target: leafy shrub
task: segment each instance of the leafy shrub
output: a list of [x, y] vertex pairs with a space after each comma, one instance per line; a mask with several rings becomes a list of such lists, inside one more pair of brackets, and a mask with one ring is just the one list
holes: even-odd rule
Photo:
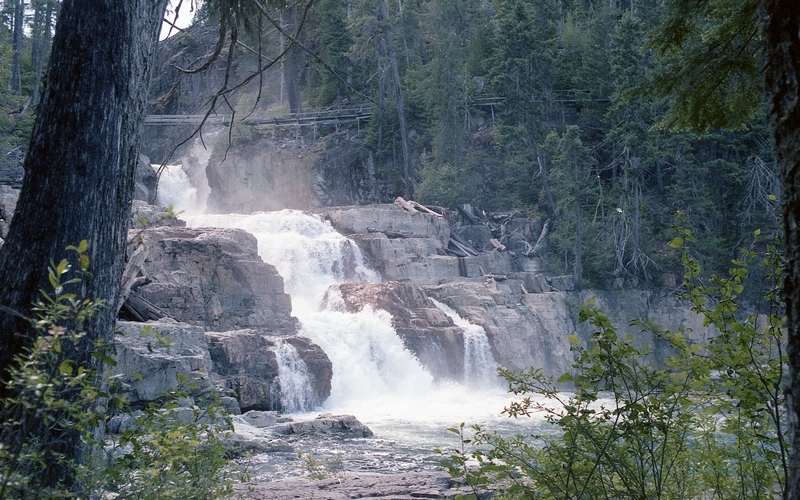
[[[576, 359], [573, 372], [555, 380], [536, 369], [519, 372], [502, 370], [512, 393], [523, 397], [503, 411], [513, 418], [540, 412], [559, 430], [555, 437], [516, 436], [508, 439], [476, 426], [472, 439], [462, 429], [453, 429], [469, 447], [454, 450], [443, 462], [453, 476], [461, 478], [472, 490], [475, 498], [484, 490], [499, 490], [505, 498], [567, 499], [654, 498], [772, 498], [782, 495], [787, 479], [787, 434], [785, 394], [781, 385], [785, 378], [785, 320], [779, 300], [781, 258], [773, 245], [767, 245], [759, 262], [770, 284], [759, 314], [742, 315], [737, 302], [743, 291], [749, 267], [758, 256], [752, 249], [745, 250], [726, 278], [713, 277], [707, 282], [700, 281], [700, 264], [689, 256], [685, 246], [695, 239], [686, 230], [671, 245], [685, 250], [680, 258], [686, 271], [682, 294], [719, 334], [703, 343], [690, 343], [683, 332], [670, 332], [645, 323], [640, 326], [668, 342], [674, 353], [661, 367], [651, 360], [652, 348], [636, 346], [632, 337], [619, 335], [604, 313], [590, 305], [581, 310], [581, 321], [588, 321], [596, 330], [585, 346], [576, 336], [569, 336]], [[564, 383], [574, 384], [574, 392], [562, 392], [557, 388]], [[470, 460], [478, 462], [477, 468], [469, 468]]]
[[69, 286], [78, 284], [89, 271], [88, 244], [84, 241], [77, 247], [67, 247], [77, 255], [78, 270], [74, 270], [67, 259], [50, 265], [49, 278], [51, 289], [34, 308], [37, 316], [33, 323], [41, 335], [15, 359], [0, 407], [0, 499], [95, 498], [110, 492], [116, 498], [154, 499], [159, 498], [198, 499], [223, 498], [232, 494], [222, 440], [230, 423], [222, 411], [222, 405], [212, 396], [202, 407], [180, 408], [177, 401], [188, 394], [184, 391], [169, 391], [161, 404], [151, 404], [134, 418], [134, 425], [109, 441], [102, 430], [111, 414], [132, 414], [128, 402], [115, 391], [116, 380], [104, 366], [116, 364], [109, 354], [111, 346], [103, 340], [95, 340], [86, 329], [89, 319], [106, 304], [100, 300], [82, 299], [67, 291]]

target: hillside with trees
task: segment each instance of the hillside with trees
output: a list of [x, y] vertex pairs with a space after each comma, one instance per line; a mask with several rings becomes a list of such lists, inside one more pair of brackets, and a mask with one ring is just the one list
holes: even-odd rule
[[[678, 211], [683, 215], [680, 223], [698, 236], [697, 254], [708, 271], [723, 272], [755, 229], [777, 232], [778, 174], [763, 114], [752, 117], [746, 126], [735, 132], [712, 129], [701, 135], [666, 131], [670, 100], [642, 91], [658, 84], [671, 63], [647, 45], [653, 30], [666, 18], [663, 2], [498, 0], [477, 2], [434, 0], [318, 0], [286, 9], [264, 7], [274, 22], [252, 20], [231, 31], [232, 19], [220, 20], [212, 1], [201, 5], [195, 13], [195, 27], [162, 43], [162, 63], [153, 80], [151, 114], [203, 113], [213, 99], [216, 110], [242, 119], [255, 114], [276, 114], [361, 104], [374, 107], [372, 116], [358, 134], [373, 159], [387, 200], [410, 195], [419, 202], [453, 208], [468, 203], [487, 211], [514, 211], [552, 223], [544, 258], [553, 272], [574, 274], [583, 288], [676, 286], [681, 272], [668, 246]], [[23, 2], [5, 1], [2, 32], [3, 76], [2, 96], [3, 162], [17, 163], [32, 120], [27, 103], [37, 91], [44, 43], [48, 43], [56, 2]], [[763, 99], [757, 89], [745, 89], [741, 99]], [[254, 68], [271, 66], [259, 75]], [[284, 50], [285, 57], [270, 65]]]

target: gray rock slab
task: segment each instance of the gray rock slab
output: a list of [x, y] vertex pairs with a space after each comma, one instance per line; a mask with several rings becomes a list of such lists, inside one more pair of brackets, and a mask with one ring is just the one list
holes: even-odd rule
[[373, 432], [365, 425], [359, 421], [352, 415], [341, 415], [321, 414], [316, 419], [308, 421], [294, 422], [279, 425], [275, 428], [275, 432], [286, 435], [304, 435], [333, 434], [344, 437], [353, 437], [364, 438], [373, 436]]
[[122, 321], [117, 322], [117, 329], [121, 334], [115, 335], [114, 340], [116, 366], [112, 367], [112, 374], [121, 374], [130, 402], [135, 403], [143, 403], [159, 399], [159, 394], [169, 389], [189, 388], [183, 378], [197, 385], [197, 389], [190, 389], [190, 393], [199, 392], [212, 385], [211, 376], [212, 364], [203, 328], [178, 322], [167, 318], [155, 322], [142, 323]]
[[372, 232], [385, 232], [406, 234], [408, 238], [432, 238], [438, 241], [440, 249], [446, 248], [449, 238], [449, 225], [444, 218], [424, 213], [412, 214], [393, 204], [384, 204], [353, 207], [338, 207], [325, 213], [325, 217], [329, 220], [336, 230], [345, 235], [358, 234], [366, 234]]
[[140, 238], [149, 251], [143, 267], [151, 282], [136, 289], [143, 297], [166, 312], [173, 318], [214, 331], [226, 331], [247, 328], [265, 328], [277, 333], [290, 335], [297, 332], [297, 320], [291, 316], [291, 297], [284, 292], [283, 279], [274, 267], [263, 262], [258, 255], [256, 238], [243, 230], [214, 228], [194, 229], [182, 227], [159, 227], [130, 233], [132, 238]]
[[359, 472], [347, 472], [338, 477], [318, 481], [304, 478], [291, 478], [268, 482], [236, 484], [234, 498], [241, 500], [271, 499], [276, 500], [349, 500], [355, 498], [368, 498], [382, 500], [438, 499], [451, 498], [457, 493], [451, 489], [452, 482], [448, 474], [443, 472], [412, 472], [400, 474], [382, 474]]

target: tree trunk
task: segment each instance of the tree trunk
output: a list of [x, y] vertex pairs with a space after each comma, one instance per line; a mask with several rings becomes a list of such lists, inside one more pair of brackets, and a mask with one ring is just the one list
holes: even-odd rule
[[[125, 253], [125, 241], [133, 191], [133, 181], [143, 120], [150, 69], [167, 0], [65, 0], [61, 8], [41, 100], [24, 165], [25, 172], [22, 189], [8, 236], [0, 252], [0, 305], [30, 317], [31, 306], [49, 286], [46, 269], [51, 259], [57, 262], [65, 255], [65, 247], [88, 239], [92, 273], [74, 291], [83, 297], [104, 299], [110, 306], [93, 319], [89, 332], [91, 339], [110, 338], [114, 321], [114, 305], [118, 294]], [[7, 312], [0, 312], [0, 374], [5, 380], [14, 356], [34, 340], [36, 333], [28, 323]], [[60, 436], [55, 440], [62, 451], [75, 457], [79, 444], [76, 436]], [[70, 479], [62, 468], [50, 466], [48, 483]]]
[[9, 90], [18, 94], [22, 95], [21, 80], [21, 51], [23, 31], [25, 2], [22, 0], [14, 0], [13, 5], [14, 5], [12, 38], [12, 52], [10, 73], [9, 80]]
[[769, 101], [769, 115], [782, 182], [783, 221], [786, 233], [786, 263], [784, 287], [784, 295], [788, 320], [788, 341], [787, 352], [789, 368], [789, 383], [788, 414], [791, 447], [785, 499], [800, 500], [800, 373], [800, 12], [797, 8], [796, 0], [761, 0], [761, 18], [766, 64], [764, 73], [767, 94]]
[[413, 173], [411, 165], [411, 159], [409, 133], [406, 117], [405, 109], [404, 96], [395, 50], [394, 51], [392, 28], [390, 24], [389, 11], [387, 0], [384, 0], [379, 10], [379, 17], [378, 22], [385, 25], [384, 36], [386, 51], [394, 85], [396, 106], [401, 136], [401, 143], [403, 159], [403, 166], [405, 190], [405, 198], [409, 199], [413, 199]]

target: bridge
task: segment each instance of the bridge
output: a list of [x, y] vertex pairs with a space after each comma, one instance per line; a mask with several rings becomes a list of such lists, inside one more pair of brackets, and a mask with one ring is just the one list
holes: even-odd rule
[[[272, 117], [250, 117], [243, 120], [242, 124], [258, 128], [313, 127], [328, 125], [359, 124], [372, 116], [376, 106], [372, 104], [364, 104], [348, 107], [340, 107], [320, 109], [297, 113], [293, 113]], [[197, 126], [201, 124], [230, 126], [232, 117], [230, 114], [214, 114], [208, 115], [197, 114], [193, 115], [147, 115], [144, 124], [148, 126], [176, 126], [185, 125]], [[565, 104], [577, 104], [582, 101], [589, 99], [588, 92], [577, 90], [555, 91], [555, 98], [553, 102]], [[493, 118], [495, 108], [501, 105], [505, 98], [496, 96], [481, 96], [470, 99], [470, 108], [489, 108]], [[607, 98], [595, 98], [590, 100], [597, 102], [610, 102]]]
[[[262, 128], [299, 127], [359, 123], [370, 118], [375, 108], [373, 105], [363, 105], [354, 107], [322, 109], [273, 117], [253, 117], [245, 119], [241, 124]], [[231, 114], [212, 114], [207, 117], [203, 115], [147, 115], [144, 122], [145, 126], [167, 126], [186, 125], [199, 126], [200, 124], [229, 126], [231, 122]]]

